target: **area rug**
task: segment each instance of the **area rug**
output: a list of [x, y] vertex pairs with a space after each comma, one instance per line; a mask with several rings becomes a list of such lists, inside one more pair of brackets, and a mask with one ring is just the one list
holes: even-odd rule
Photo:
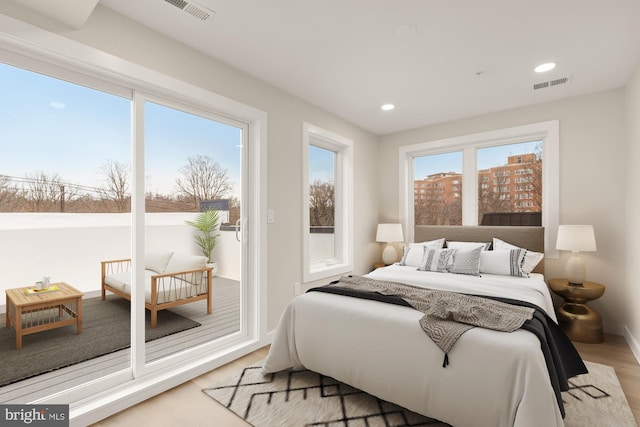
[[[414, 426], [451, 427], [445, 423], [412, 412], [393, 404], [383, 401], [335, 380], [310, 371], [302, 371], [293, 373], [281, 372], [267, 378], [260, 374], [261, 362], [244, 369], [241, 373], [202, 391], [256, 427], [287, 426], [345, 426]], [[566, 411], [565, 427], [637, 427], [618, 380], [612, 367], [586, 361], [590, 373], [570, 379], [571, 389], [562, 393]]]
[[[90, 298], [83, 301], [83, 312], [82, 333], [78, 336], [75, 325], [67, 326], [24, 336], [22, 349], [15, 349], [15, 330], [11, 327], [0, 327], [0, 387], [5, 385], [57, 369], [130, 347], [130, 301], [111, 295], [104, 302], [99, 298]], [[199, 323], [168, 310], [159, 310], [157, 327], [152, 329], [150, 325], [150, 312], [145, 309], [145, 340], [149, 341], [199, 326]]]

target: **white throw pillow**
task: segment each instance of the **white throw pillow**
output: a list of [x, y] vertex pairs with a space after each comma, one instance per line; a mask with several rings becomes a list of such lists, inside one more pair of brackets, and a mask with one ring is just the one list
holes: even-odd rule
[[421, 265], [417, 270], [423, 271], [446, 272], [449, 264], [449, 258], [454, 254], [454, 249], [426, 249], [423, 257]]
[[453, 256], [453, 261], [448, 270], [449, 272], [457, 274], [463, 274], [479, 276], [480, 272], [479, 263], [480, 265], [480, 255], [484, 248], [480, 246], [474, 249], [467, 250], [455, 249]]
[[406, 266], [410, 266], [419, 267], [421, 264], [423, 256], [426, 250], [426, 245], [412, 243], [404, 247], [404, 253], [400, 265]]
[[413, 243], [416, 244], [423, 245], [429, 247], [427, 248], [440, 249], [444, 248], [445, 238], [441, 238], [439, 239], [429, 241], [419, 242]]
[[484, 251], [480, 253], [480, 273], [522, 277], [528, 277], [528, 273], [524, 272], [522, 267], [527, 251], [527, 249], [517, 248], [513, 249]]
[[[531, 273], [533, 270], [544, 257], [545, 254], [528, 250], [527, 251], [524, 262], [522, 267], [523, 271], [527, 274]], [[520, 247], [508, 243], [502, 240], [493, 237], [493, 249], [495, 250], [516, 249]]]
[[166, 266], [164, 273], [171, 273], [194, 270], [200, 269], [204, 268], [208, 260], [207, 257], [181, 253], [174, 252]]
[[480, 247], [484, 250], [488, 250], [490, 246], [490, 242], [474, 242], [452, 241], [447, 241], [446, 244], [447, 248], [457, 249], [462, 250], [469, 250], [474, 249]]
[[159, 274], [163, 274], [167, 265], [173, 253], [170, 251], [148, 251], [145, 255], [145, 269], [153, 271]]

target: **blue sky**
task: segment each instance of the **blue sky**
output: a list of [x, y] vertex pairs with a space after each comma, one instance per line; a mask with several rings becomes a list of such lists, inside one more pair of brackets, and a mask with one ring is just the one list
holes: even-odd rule
[[[40, 171], [52, 175], [57, 173], [63, 181], [94, 187], [102, 186], [105, 180], [100, 168], [109, 160], [131, 165], [131, 147], [130, 100], [16, 68], [0, 63], [0, 175], [20, 177]], [[239, 198], [241, 142], [241, 129], [155, 104], [147, 104], [145, 114], [145, 171], [147, 191], [171, 194], [175, 189], [175, 179], [180, 176], [179, 168], [187, 164], [188, 156], [205, 155], [210, 157], [227, 169], [237, 197]]]

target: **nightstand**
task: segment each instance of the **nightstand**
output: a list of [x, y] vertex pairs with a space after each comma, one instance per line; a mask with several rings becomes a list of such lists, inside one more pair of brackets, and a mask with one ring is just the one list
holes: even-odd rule
[[375, 269], [384, 267], [387, 265], [383, 262], [377, 262], [373, 264], [373, 270], [375, 270]]
[[549, 288], [556, 294], [564, 298], [565, 301], [563, 305], [557, 308], [556, 313], [558, 318], [558, 322], [569, 338], [573, 341], [588, 343], [603, 343], [602, 319], [601, 315], [595, 310], [587, 305], [588, 302], [599, 298], [604, 294], [606, 288], [604, 285], [594, 282], [584, 281], [582, 285], [569, 284], [568, 280], [564, 279], [550, 279], [548, 282]]

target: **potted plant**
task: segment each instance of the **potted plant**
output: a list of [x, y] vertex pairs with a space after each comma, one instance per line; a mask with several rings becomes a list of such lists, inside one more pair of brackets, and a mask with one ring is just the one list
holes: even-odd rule
[[214, 262], [212, 258], [212, 252], [216, 244], [216, 240], [219, 234], [214, 232], [218, 229], [219, 221], [219, 212], [215, 209], [207, 209], [207, 210], [200, 212], [196, 218], [192, 221], [186, 220], [186, 224], [190, 225], [196, 228], [200, 234], [194, 236], [197, 244], [208, 261], [207, 267], [213, 268], [213, 274], [215, 275], [217, 268], [217, 263]]

